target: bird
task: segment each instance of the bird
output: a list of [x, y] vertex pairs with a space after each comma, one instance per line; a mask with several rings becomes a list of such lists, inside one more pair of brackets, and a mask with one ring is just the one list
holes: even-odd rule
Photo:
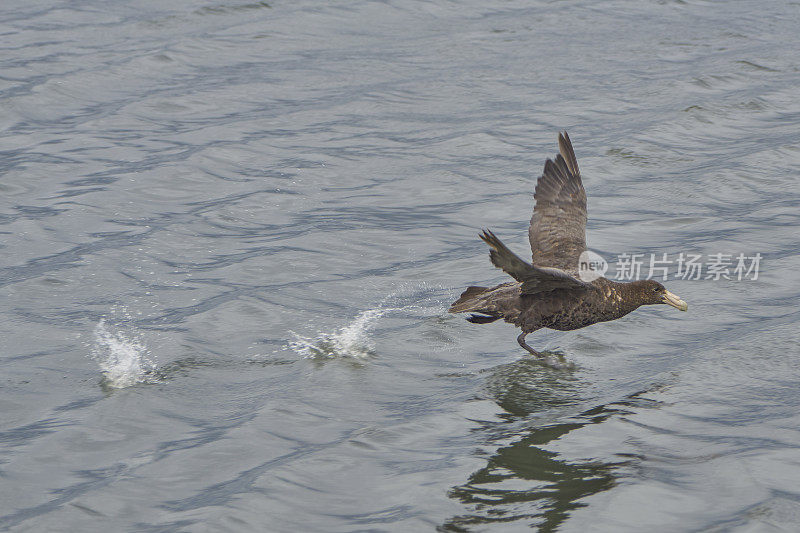
[[587, 199], [573, 147], [567, 132], [563, 131], [558, 136], [559, 154], [553, 159], [547, 159], [534, 191], [535, 204], [528, 232], [532, 255], [530, 263], [516, 255], [489, 229], [483, 230], [479, 237], [490, 247], [490, 261], [514, 280], [491, 287], [469, 286], [449, 308], [450, 313], [473, 313], [466, 320], [478, 324], [486, 324], [501, 319], [520, 328], [521, 332], [517, 338], [518, 344], [532, 355], [544, 359], [548, 358], [527, 344], [526, 335], [543, 328], [564, 331], [579, 329], [596, 323], [621, 318], [643, 305], [665, 304], [687, 312], [688, 304], [657, 281], [650, 279], [620, 282], [607, 279], [597, 272], [586, 268], [587, 251], [585, 231], [587, 219]]

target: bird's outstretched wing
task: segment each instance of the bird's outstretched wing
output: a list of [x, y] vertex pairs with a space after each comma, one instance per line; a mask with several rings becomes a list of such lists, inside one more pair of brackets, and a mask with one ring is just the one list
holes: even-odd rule
[[485, 230], [479, 237], [490, 246], [490, 258], [492, 263], [518, 281], [522, 283], [521, 294], [533, 294], [560, 289], [582, 289], [591, 288], [592, 286], [558, 268], [533, 266], [520, 258], [509, 249], [489, 230]]
[[532, 261], [534, 265], [574, 271], [578, 269], [579, 257], [586, 248], [585, 228], [587, 219], [586, 196], [576, 158], [569, 136], [564, 132], [558, 136], [560, 154], [553, 160], [548, 159], [545, 164], [543, 173], [536, 185], [534, 196], [536, 202], [529, 229], [529, 236], [532, 252]]

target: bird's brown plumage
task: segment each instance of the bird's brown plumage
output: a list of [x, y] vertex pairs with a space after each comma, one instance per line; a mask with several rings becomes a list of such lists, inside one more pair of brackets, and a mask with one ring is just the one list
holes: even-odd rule
[[619, 318], [645, 304], [666, 303], [685, 311], [688, 305], [655, 281], [649, 280], [620, 283], [601, 277], [590, 282], [582, 280], [579, 274], [580, 255], [586, 250], [585, 232], [587, 217], [586, 196], [575, 154], [569, 136], [564, 131], [559, 137], [559, 153], [554, 160], [548, 159], [534, 191], [535, 205], [529, 229], [532, 263], [523, 260], [502, 243], [492, 231], [486, 230], [479, 236], [490, 246], [490, 261], [516, 280], [490, 288], [471, 286], [450, 307], [451, 313], [472, 312], [468, 320], [475, 323], [489, 323], [501, 318], [523, 329], [517, 342], [534, 355], [540, 355], [524, 342], [525, 335], [543, 327], [560, 330], [576, 329], [598, 322]]
[[532, 261], [535, 265], [553, 267], [569, 271], [577, 271], [580, 254], [586, 249], [587, 200], [576, 158], [569, 136], [565, 132], [559, 135], [559, 153], [553, 161], [549, 159], [545, 162], [544, 171], [537, 183], [534, 195], [535, 205], [528, 232], [532, 253]]
[[489, 230], [485, 230], [480, 237], [491, 247], [490, 254], [490, 260], [496, 267], [500, 268], [521, 283], [520, 290], [521, 295], [534, 294], [551, 291], [558, 289], [584, 289], [590, 286], [576, 276], [577, 268], [572, 271], [546, 266], [536, 266], [528, 263], [520, 258], [509, 249]]

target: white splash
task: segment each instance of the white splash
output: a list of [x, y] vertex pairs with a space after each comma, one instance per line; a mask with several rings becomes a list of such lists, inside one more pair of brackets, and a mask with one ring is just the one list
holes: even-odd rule
[[100, 319], [94, 330], [94, 341], [91, 351], [91, 358], [98, 363], [104, 377], [104, 385], [113, 388], [124, 388], [139, 383], [157, 381], [156, 364], [148, 357], [149, 351], [143, 341], [136, 332], [126, 333], [116, 328], [106, 326], [105, 319]]
[[350, 324], [332, 333], [319, 333], [317, 337], [313, 339], [302, 336], [292, 331], [289, 332], [296, 337], [294, 341], [289, 342], [288, 346], [296, 352], [308, 358], [321, 357], [331, 358], [342, 357], [348, 357], [358, 359], [366, 359], [374, 353], [374, 346], [368, 334], [378, 319], [388, 312], [400, 310], [403, 308], [379, 308], [361, 312]]

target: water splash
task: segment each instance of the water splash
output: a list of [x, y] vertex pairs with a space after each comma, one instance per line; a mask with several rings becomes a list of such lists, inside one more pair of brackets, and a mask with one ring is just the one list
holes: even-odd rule
[[108, 325], [103, 317], [94, 328], [94, 340], [91, 351], [91, 358], [97, 362], [103, 375], [103, 386], [111, 388], [124, 388], [139, 383], [158, 381], [155, 362], [149, 356], [149, 352], [143, 340], [134, 330], [130, 333]]
[[289, 331], [296, 339], [288, 343], [288, 347], [307, 358], [330, 358], [347, 357], [357, 359], [366, 359], [374, 354], [374, 346], [368, 334], [378, 320], [388, 312], [401, 310], [404, 308], [378, 308], [361, 312], [351, 323], [333, 333], [320, 332], [316, 338], [306, 338], [292, 331]]
[[[442, 287], [432, 288], [426, 283], [405, 284], [383, 298], [375, 308], [360, 312], [351, 323], [333, 332], [318, 332], [315, 338], [304, 337], [293, 331], [288, 332], [294, 336], [294, 340], [287, 343], [286, 347], [307, 358], [348, 358], [364, 361], [375, 355], [374, 346], [369, 334], [384, 315], [397, 312], [408, 313], [424, 318], [438, 316], [447, 310], [447, 305], [443, 304], [441, 295], [432, 293], [436, 288], [440, 291], [450, 291]], [[413, 304], [403, 305], [410, 300]]]

